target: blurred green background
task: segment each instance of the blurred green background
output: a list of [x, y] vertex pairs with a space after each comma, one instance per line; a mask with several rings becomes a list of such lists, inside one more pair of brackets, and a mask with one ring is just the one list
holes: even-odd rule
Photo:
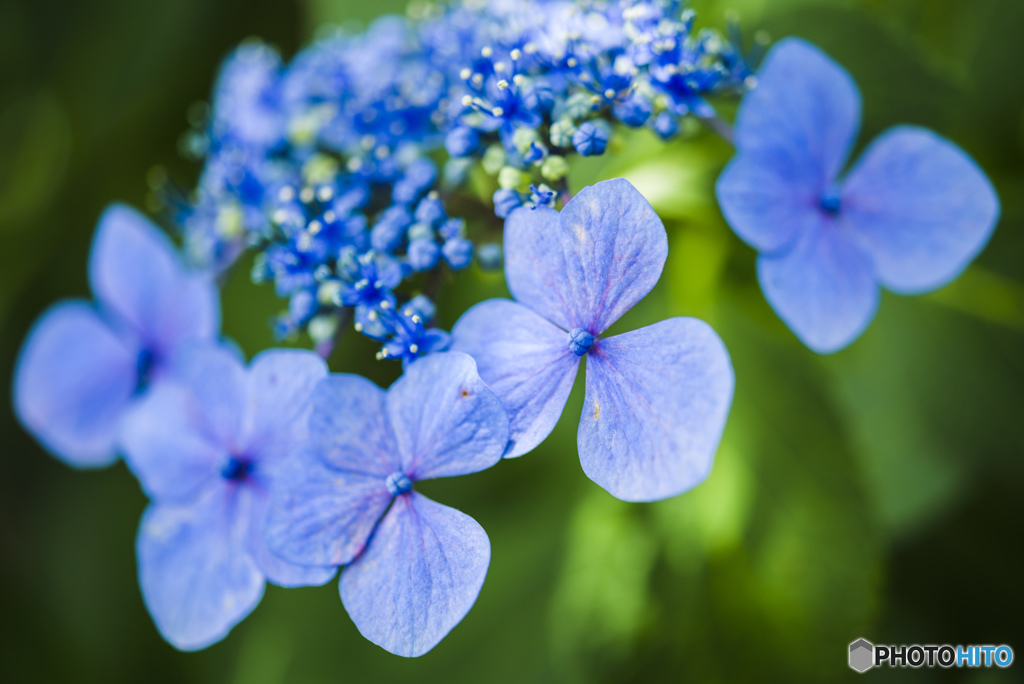
[[[1003, 218], [990, 245], [963, 278], [938, 293], [911, 299], [886, 294], [872, 328], [848, 350], [821, 358], [800, 346], [766, 305], [754, 278], [754, 254], [725, 227], [712, 197], [713, 180], [731, 152], [707, 133], [663, 147], [643, 133], [616, 140], [616, 154], [575, 167], [572, 187], [625, 174], [649, 197], [670, 230], [670, 261], [656, 290], [615, 328], [625, 330], [672, 315], [696, 315], [713, 322], [733, 355], [737, 381], [733, 412], [710, 480], [689, 494], [648, 506], [618, 502], [583, 476], [575, 452], [575, 427], [582, 400], [579, 382], [559, 427], [538, 451], [474, 476], [424, 484], [422, 491], [479, 519], [492, 540], [492, 567], [475, 609], [434, 651], [415, 661], [392, 656], [360, 637], [340, 606], [336, 585], [288, 591], [270, 587], [260, 607], [222, 642], [200, 653], [180, 654], [161, 640], [147, 616], [136, 585], [133, 538], [145, 500], [125, 466], [76, 473], [44, 453], [15, 421], [5, 389], [0, 408], [0, 677], [4, 682], [442, 682], [824, 681], [856, 678], [846, 664], [847, 644], [861, 636], [877, 643], [1008, 644], [1024, 650], [1024, 495], [1024, 4], [1018, 0], [734, 0], [695, 2], [704, 25], [723, 26], [726, 10], [738, 10], [746, 30], [808, 37], [849, 68], [862, 89], [866, 107], [859, 147], [890, 125], [906, 122], [930, 126], [968, 149], [991, 176], [1003, 201]], [[402, 0], [276, 2], [272, 0], [1, 0], [0, 5], [0, 386], [9, 387], [17, 348], [33, 318], [58, 297], [87, 296], [86, 256], [96, 217], [114, 199], [147, 206], [147, 174], [158, 163], [187, 188], [199, 170], [176, 153], [188, 106], [207, 97], [220, 58], [244, 37], [258, 34], [290, 56], [324, 22], [366, 22], [375, 12], [402, 11]], [[224, 328], [250, 355], [274, 343], [266, 320], [281, 307], [269, 289], [250, 285], [242, 267], [224, 289]], [[473, 301], [505, 292], [502, 275], [466, 272], [445, 286], [441, 324], [450, 325]], [[1020, 682], [1021, 662], [1009, 670], [881, 670], [865, 675], [875, 680]], [[373, 344], [350, 334], [331, 359], [333, 370], [360, 372], [386, 385], [398, 368], [372, 360]]]

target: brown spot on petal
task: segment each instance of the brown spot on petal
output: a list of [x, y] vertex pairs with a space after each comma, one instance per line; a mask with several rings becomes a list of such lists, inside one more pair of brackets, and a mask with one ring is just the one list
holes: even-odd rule
[[593, 415], [595, 421], [598, 420], [600, 412], [600, 404], [599, 404], [595, 402], [594, 414]]
[[461, 395], [464, 398], [468, 398], [469, 394], [468, 390], [462, 388]]

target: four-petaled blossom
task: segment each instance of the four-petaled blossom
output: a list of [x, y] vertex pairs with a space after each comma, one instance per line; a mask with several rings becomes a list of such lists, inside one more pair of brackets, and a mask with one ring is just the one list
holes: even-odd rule
[[475, 357], [481, 376], [501, 399], [510, 415], [512, 435], [506, 456], [518, 456], [532, 450], [550, 433], [564, 408], [582, 357], [587, 356], [586, 398], [578, 432], [578, 451], [585, 474], [615, 496], [628, 501], [650, 501], [676, 495], [698, 484], [708, 475], [731, 403], [734, 376], [726, 349], [709, 325], [696, 319], [674, 318], [628, 333], [602, 339], [600, 335], [650, 291], [659, 278], [667, 256], [667, 235], [659, 218], [639, 192], [625, 179], [614, 179], [581, 190], [560, 213], [547, 207], [513, 210], [505, 224], [504, 246], [507, 284], [516, 301], [494, 299], [475, 305], [454, 325], [451, 347]]
[[144, 601], [162, 636], [183, 651], [204, 648], [220, 640], [260, 602], [266, 581], [288, 587], [323, 584], [335, 574], [334, 567], [311, 567], [289, 563], [270, 553], [261, 536], [268, 500], [282, 465], [306, 442], [312, 390], [327, 374], [326, 366], [315, 353], [299, 350], [269, 350], [258, 355], [247, 369], [231, 350], [213, 345], [198, 345], [183, 352], [174, 380], [157, 385], [134, 408], [119, 440], [127, 462], [152, 500], [141, 521], [136, 542], [140, 583]]
[[21, 422], [48, 450], [75, 467], [98, 467], [114, 461], [116, 437], [127, 409], [144, 386], [168, 375], [184, 343], [215, 338], [219, 328], [219, 302], [216, 288], [208, 277], [187, 271], [169, 239], [143, 216], [127, 206], [113, 205], [101, 216], [91, 251], [88, 274], [96, 305], [78, 299], [58, 303], [41, 316], [26, 339], [18, 360], [14, 384], [14, 407]]
[[473, 359], [461, 353], [448, 352], [429, 355], [408, 366], [403, 376], [386, 391], [356, 375], [332, 375], [315, 389], [308, 448], [291, 462], [272, 501], [266, 528], [267, 544], [283, 558], [308, 565], [347, 565], [340, 578], [341, 601], [363, 636], [393, 653], [410, 657], [428, 652], [468, 613], [481, 589], [489, 563], [491, 545], [483, 529], [468, 515], [436, 503], [411, 489], [417, 480], [468, 474], [488, 468], [500, 460], [508, 439], [509, 420], [500, 401], [478, 376]]
[[765, 297], [778, 314], [807, 346], [818, 353], [832, 353], [848, 345], [861, 334], [876, 313], [880, 285], [899, 294], [921, 294], [951, 282], [984, 247], [996, 224], [1000, 206], [993, 187], [974, 161], [955, 145], [926, 129], [901, 125], [882, 133], [840, 181], [839, 176], [856, 137], [860, 115], [860, 98], [856, 85], [846, 71], [810, 43], [788, 38], [771, 49], [758, 76], [758, 86], [745, 97], [737, 116], [735, 139], [738, 152], [718, 181], [717, 194], [723, 213], [737, 235], [760, 252], [758, 274]]

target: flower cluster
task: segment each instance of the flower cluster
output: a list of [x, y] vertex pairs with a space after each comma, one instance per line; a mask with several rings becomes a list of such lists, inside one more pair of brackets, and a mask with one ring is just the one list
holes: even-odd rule
[[[561, 414], [585, 356], [586, 391], [576, 444], [583, 471], [598, 485], [625, 501], [652, 501], [684, 493], [708, 477], [730, 409], [735, 376], [726, 347], [708, 324], [676, 317], [611, 337], [607, 330], [654, 288], [667, 261], [668, 233], [654, 210], [629, 180], [612, 178], [570, 194], [566, 178], [571, 158], [607, 152], [618, 126], [648, 127], [666, 139], [677, 133], [681, 117], [696, 116], [734, 140], [737, 151], [715, 188], [726, 220], [759, 253], [758, 276], [770, 305], [810, 349], [827, 354], [852, 342], [870, 322], [881, 286], [902, 293], [926, 292], [954, 278], [984, 246], [995, 226], [1000, 204], [985, 175], [962, 150], [927, 130], [903, 126], [882, 134], [842, 178], [859, 119], [859, 96], [851, 78], [816, 48], [791, 38], [773, 48], [755, 79], [750, 69], [759, 60], [713, 32], [693, 30], [693, 14], [675, 2], [495, 2], [430, 8], [413, 19], [383, 18], [362, 34], [339, 33], [315, 42], [286, 65], [262, 43], [243, 44], [223, 64], [209, 115], [187, 138], [187, 147], [207, 160], [193, 202], [179, 207], [188, 258], [205, 269], [191, 272], [171, 242], [142, 215], [116, 204], [100, 220], [88, 269], [95, 302], [61, 302], [43, 315], [24, 343], [15, 376], [14, 404], [22, 424], [55, 455], [77, 468], [107, 465], [121, 454], [151, 500], [139, 526], [137, 553], [143, 598], [161, 634], [179, 649], [203, 648], [221, 639], [259, 603], [267, 581], [284, 586], [324, 584], [341, 568], [341, 601], [363, 636], [393, 653], [414, 657], [429, 651], [468, 613], [480, 591], [490, 562], [490, 540], [475, 520], [413, 491], [419, 480], [471, 474], [531, 451], [547, 438]], [[282, 337], [307, 329], [319, 351], [267, 350], [246, 365], [235, 346], [221, 339], [215, 278], [246, 250], [253, 251], [253, 279], [271, 282], [289, 306], [277, 323]], [[512, 299], [476, 303], [447, 333], [430, 326], [444, 269], [465, 269], [475, 256], [482, 268], [503, 268]], [[330, 375], [323, 359], [349, 317], [356, 330], [382, 342], [378, 357], [402, 360], [403, 375], [386, 391], [355, 375]], [[709, 94], [745, 90], [733, 137], [707, 100]], [[502, 241], [473, 245], [468, 236], [503, 224]]]
[[[713, 31], [694, 31], [694, 13], [677, 2], [619, 2], [604, 3], [524, 2], [461, 3], [431, 8], [412, 18], [385, 17], [360, 34], [337, 33], [313, 43], [285, 66], [273, 49], [259, 43], [244, 44], [226, 60], [214, 90], [211, 115], [188, 139], [206, 160], [194, 203], [181, 209], [188, 251], [201, 264], [225, 269], [248, 247], [256, 253], [252, 279], [272, 282], [289, 307], [277, 322], [282, 338], [304, 329], [325, 350], [352, 312], [356, 329], [385, 343], [379, 356], [407, 360], [444, 347], [445, 335], [428, 333], [430, 300], [440, 270], [467, 268], [475, 254], [463, 218], [449, 218], [449, 199], [476, 164], [494, 179], [493, 212], [501, 219], [518, 206], [550, 206], [565, 195], [570, 156], [604, 154], [615, 125], [651, 128], [665, 139], [677, 134], [682, 116], [714, 117], [707, 94], [741, 91], [752, 75], [747, 60], [733, 43]], [[477, 258], [484, 268], [500, 266], [496, 244], [481, 243]], [[395, 313], [416, 290], [422, 293], [408, 316]], [[478, 201], [465, 214], [491, 210]]]

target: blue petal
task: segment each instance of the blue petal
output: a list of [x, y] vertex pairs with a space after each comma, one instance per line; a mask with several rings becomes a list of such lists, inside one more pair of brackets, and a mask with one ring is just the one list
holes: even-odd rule
[[586, 396], [578, 433], [578, 448], [582, 466], [587, 475], [617, 498], [629, 501], [652, 501], [680, 494], [703, 481], [709, 474], [731, 404], [734, 376], [728, 353], [716, 333], [705, 322], [689, 318], [673, 318], [631, 332], [599, 340], [587, 355]]
[[196, 501], [183, 505], [153, 504], [147, 509], [141, 522], [136, 544], [139, 568], [139, 579], [144, 601], [159, 630], [166, 640], [179, 649], [192, 650], [204, 648], [220, 640], [260, 602], [264, 588], [264, 578], [247, 548], [252, 500], [246, 490], [226, 485], [207, 488]]
[[336, 574], [337, 568], [332, 564], [309, 565], [292, 563], [272, 553], [265, 540], [264, 531], [268, 513], [269, 496], [264, 490], [252, 490], [253, 499], [252, 516], [249, 532], [249, 552], [266, 579], [276, 585], [286, 587], [313, 586], [323, 585]]
[[814, 228], [820, 220], [820, 187], [795, 182], [793, 177], [762, 156], [740, 153], [728, 164], [716, 183], [716, 194], [723, 216], [737, 235], [749, 245], [760, 251], [775, 251], [792, 243], [794, 237]]
[[452, 334], [452, 349], [470, 354], [476, 361], [480, 377], [497, 395], [508, 412], [510, 420], [510, 441], [505, 456], [510, 457], [522, 455], [532, 450], [548, 436], [560, 417], [574, 382], [579, 366], [579, 358], [569, 351], [567, 333], [553, 325], [521, 304], [500, 298], [479, 303], [466, 312], [455, 325]]
[[128, 466], [139, 479], [146, 494], [152, 499], [160, 501], [183, 500], [193, 497], [204, 485], [219, 478], [221, 468], [230, 455], [223, 445], [211, 440], [200, 428], [202, 408], [194, 401], [187, 389], [174, 382], [164, 381], [157, 383], [126, 415], [121, 432], [119, 443]]
[[758, 260], [758, 277], [767, 300], [776, 312], [804, 344], [818, 353], [832, 353], [846, 346], [860, 335], [873, 317], [878, 304], [878, 290], [869, 256], [840, 233], [832, 221], [822, 217], [820, 227], [805, 232], [789, 251], [776, 255], [762, 255]]
[[198, 343], [184, 347], [174, 367], [174, 379], [186, 387], [195, 406], [192, 412], [193, 425], [210, 443], [218, 445], [228, 453], [248, 456], [244, 451], [250, 402], [249, 383], [244, 365], [229, 346]]
[[659, 279], [667, 254], [667, 237], [662, 223], [643, 196], [626, 180], [621, 178], [601, 182], [580, 191], [557, 216], [553, 210], [520, 208], [511, 213], [505, 225], [506, 275], [509, 287], [515, 299], [564, 329], [582, 328], [594, 334], [604, 331], [651, 290]]
[[860, 96], [856, 84], [845, 70], [815, 46], [797, 38], [788, 38], [778, 42], [768, 53], [757, 76], [757, 86], [745, 96], [737, 112], [735, 131], [735, 143], [739, 154], [756, 156], [780, 175], [788, 178], [794, 187], [821, 190], [836, 177], [846, 160], [857, 133], [860, 117]]
[[501, 459], [509, 438], [509, 421], [507, 413], [500, 400], [478, 375], [476, 363], [470, 356], [460, 352], [444, 352], [429, 355], [408, 366], [402, 377], [394, 383], [387, 393], [386, 408], [401, 459], [403, 473], [413, 480], [460, 475], [476, 472], [492, 466]]
[[87, 303], [81, 302], [63, 302], [49, 309], [36, 323], [22, 347], [15, 371], [13, 404], [20, 421], [47, 449], [69, 464], [78, 467], [93, 467], [107, 465], [115, 459], [115, 441], [122, 417], [130, 402], [137, 383], [137, 352], [117, 336]]
[[309, 437], [311, 448], [325, 463], [338, 470], [364, 474], [382, 480], [401, 468], [401, 463], [385, 410], [386, 393], [370, 381], [355, 375], [331, 375], [319, 383], [314, 391], [312, 400], [313, 408], [309, 423]]
[[219, 329], [219, 303], [216, 289], [208, 277], [188, 272], [180, 262], [174, 247], [168, 238], [144, 216], [124, 205], [112, 205], [101, 217], [90, 255], [89, 274], [91, 286], [102, 307], [110, 310], [129, 325], [145, 346], [162, 360], [171, 358], [182, 343], [188, 340], [204, 340], [213, 338]]
[[366, 552], [343, 571], [340, 583], [341, 601], [362, 635], [392, 653], [408, 657], [420, 656], [429, 651], [462, 620], [474, 603], [484, 582], [490, 558], [490, 546], [485, 531], [469, 516], [413, 492], [399, 497], [379, 526]]
[[308, 424], [312, 406], [311, 398], [314, 388], [328, 373], [326, 364], [316, 353], [303, 350], [272, 349], [256, 355], [248, 370], [251, 414], [245, 449], [246, 455], [259, 460], [261, 469], [272, 471], [295, 453], [297, 449], [303, 447], [308, 439]]
[[844, 184], [841, 197], [841, 215], [844, 221], [862, 239], [872, 255], [877, 276], [884, 286], [896, 292], [911, 294], [930, 291], [953, 280], [981, 250], [994, 230], [999, 214], [999, 201], [991, 184], [976, 163], [955, 145], [926, 129], [902, 125], [885, 132], [874, 141], [854, 167]]
[[264, 530], [264, 537], [269, 548], [281, 558], [304, 565], [345, 565], [362, 552], [371, 533], [393, 498], [387, 491], [384, 477], [337, 469], [309, 452], [303, 452], [287, 463], [274, 488]]

